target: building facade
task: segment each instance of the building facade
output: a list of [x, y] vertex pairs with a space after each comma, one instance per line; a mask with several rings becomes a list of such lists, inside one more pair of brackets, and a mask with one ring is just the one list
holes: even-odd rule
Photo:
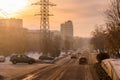
[[0, 19], [0, 27], [12, 27], [19, 28], [23, 28], [23, 20], [22, 19], [18, 19], [12, 18], [10, 19]]
[[61, 33], [62, 41], [62, 45], [61, 45], [63, 49], [67, 50], [71, 50], [73, 47], [73, 25], [72, 20], [71, 22], [70, 20], [66, 22], [61, 24]]

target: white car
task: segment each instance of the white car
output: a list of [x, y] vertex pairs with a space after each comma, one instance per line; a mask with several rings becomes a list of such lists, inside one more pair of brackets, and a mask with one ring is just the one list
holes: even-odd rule
[[0, 62], [5, 62], [5, 57], [4, 56], [0, 56]]

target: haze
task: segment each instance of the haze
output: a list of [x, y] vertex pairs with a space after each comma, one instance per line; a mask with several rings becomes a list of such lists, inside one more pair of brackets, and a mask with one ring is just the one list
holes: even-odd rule
[[[91, 31], [95, 30], [94, 29], [94, 26], [97, 24], [103, 24], [105, 19], [104, 18], [104, 13], [105, 9], [107, 9], [109, 2], [108, 0], [63, 0], [65, 1], [61, 0], [51, 0], [49, 1], [53, 2], [57, 4], [57, 6], [53, 7], [50, 8], [50, 13], [52, 13], [55, 15], [52, 17], [50, 17], [50, 26], [51, 24], [50, 29], [53, 30], [60, 30], [60, 24], [63, 23], [68, 20], [72, 20], [74, 25], [74, 34], [75, 36], [86, 37], [90, 37], [91, 35]], [[29, 0], [28, 6], [23, 9], [22, 11], [18, 11], [18, 12], [13, 14], [15, 15], [11, 17], [20, 18], [22, 18], [24, 21], [24, 27], [30, 29], [39, 29], [39, 16], [34, 16], [34, 14], [39, 13], [39, 6], [33, 6], [30, 4], [39, 0]]]

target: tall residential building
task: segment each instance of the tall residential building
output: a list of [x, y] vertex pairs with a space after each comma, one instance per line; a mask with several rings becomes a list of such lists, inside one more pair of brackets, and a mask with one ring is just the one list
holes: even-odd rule
[[[72, 49], [73, 47], [73, 25], [72, 21], [68, 20], [68, 21], [62, 24], [61, 25], [61, 36], [63, 40], [62, 45], [62, 47], [65, 49], [69, 44], [69, 48], [66, 49]], [[68, 43], [66, 43], [67, 40]]]
[[69, 37], [73, 37], [73, 26], [72, 21], [68, 20], [70, 21], [64, 22], [66, 23], [61, 24], [61, 31], [62, 37], [67, 37], [65, 36]]
[[11, 19], [0, 19], [0, 27], [12, 27], [19, 28], [23, 28], [23, 20], [21, 19], [9, 18]]

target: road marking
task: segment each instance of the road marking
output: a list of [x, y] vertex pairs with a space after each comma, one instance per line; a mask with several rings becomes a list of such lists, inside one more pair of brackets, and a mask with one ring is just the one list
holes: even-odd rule
[[85, 80], [93, 80], [91, 70], [90, 72], [90, 68], [89, 65], [85, 65], [85, 71], [86, 69], [85, 74]]
[[74, 62], [72, 61], [74, 60], [70, 60], [68, 63], [62, 66], [57, 70], [49, 77], [45, 80], [60, 80], [65, 72], [66, 72], [68, 68], [67, 67]]
[[47, 80], [60, 80], [61, 76], [63, 75], [66, 70], [65, 71], [66, 67], [67, 66], [64, 66], [54, 72], [51, 76], [46, 79]]

